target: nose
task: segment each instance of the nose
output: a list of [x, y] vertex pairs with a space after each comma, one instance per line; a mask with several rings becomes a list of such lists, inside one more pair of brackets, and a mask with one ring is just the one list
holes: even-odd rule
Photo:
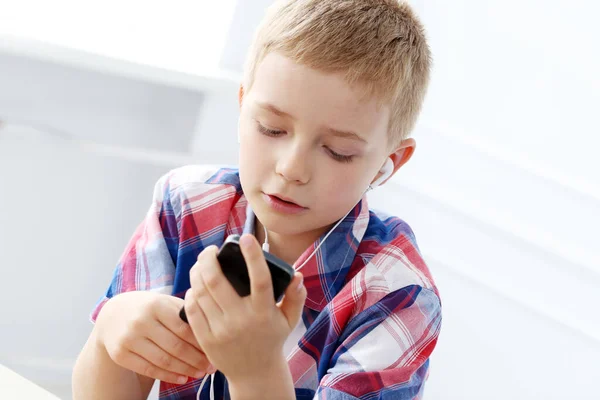
[[276, 164], [276, 173], [282, 177], [287, 181], [291, 183], [302, 184], [306, 184], [310, 179], [310, 158], [307, 150], [301, 148], [300, 144], [295, 144], [290, 146], [287, 151], [282, 152]]

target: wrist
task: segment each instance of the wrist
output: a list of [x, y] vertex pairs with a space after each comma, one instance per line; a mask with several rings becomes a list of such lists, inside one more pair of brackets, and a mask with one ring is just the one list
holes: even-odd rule
[[91, 333], [90, 338], [93, 342], [94, 348], [98, 347], [106, 352], [105, 342], [105, 333], [106, 329], [111, 327], [111, 321], [114, 320], [112, 316], [113, 305], [116, 299], [113, 297], [106, 302], [102, 307], [96, 318], [93, 329]]
[[113, 315], [114, 297], [106, 302], [100, 311], [97, 317], [93, 328], [88, 340], [91, 348], [98, 359], [107, 362], [110, 360], [111, 363], [114, 363], [107, 347], [107, 341], [110, 336], [110, 331], [112, 327], [111, 321], [114, 321], [112, 314]]
[[112, 362], [111, 358], [104, 343], [101, 333], [101, 327], [96, 324], [93, 329], [91, 333], [89, 338], [89, 342], [91, 349], [95, 355], [99, 360], [105, 361], [109, 360]]
[[252, 400], [256, 399], [265, 400], [274, 399], [272, 400], [295, 399], [295, 392], [292, 377], [286, 359], [283, 355], [272, 362], [267, 364], [259, 371], [252, 372], [239, 377], [227, 378], [232, 400]]

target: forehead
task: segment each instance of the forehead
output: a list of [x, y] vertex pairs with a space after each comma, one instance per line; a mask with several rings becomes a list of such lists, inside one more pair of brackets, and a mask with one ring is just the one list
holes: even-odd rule
[[334, 73], [317, 70], [295, 62], [291, 59], [277, 53], [269, 53], [258, 66], [251, 89], [247, 94], [251, 102], [269, 103], [301, 120], [331, 126], [337, 129], [351, 129], [369, 136], [387, 133], [390, 111], [388, 104], [381, 104], [375, 96], [365, 95], [364, 89], [358, 85], [351, 85], [347, 83], [342, 73]]

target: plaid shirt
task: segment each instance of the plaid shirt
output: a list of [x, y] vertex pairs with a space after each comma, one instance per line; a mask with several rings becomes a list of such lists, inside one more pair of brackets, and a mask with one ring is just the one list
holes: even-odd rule
[[[368, 210], [366, 196], [335, 230], [302, 270], [308, 294], [301, 323], [287, 341], [287, 360], [294, 382], [297, 399], [421, 399], [429, 365], [429, 357], [436, 344], [441, 324], [441, 307], [438, 293], [429, 271], [420, 255], [411, 229], [399, 219]], [[210, 245], [220, 246], [228, 235], [242, 233], [253, 226], [254, 219], [242, 190], [237, 169], [213, 169], [201, 166], [189, 166], [174, 170], [162, 177], [155, 187], [153, 202], [145, 219], [133, 235], [118, 264], [109, 288], [90, 316], [94, 322], [100, 310], [108, 299], [120, 293], [135, 290], [154, 290], [183, 298], [186, 290], [190, 288], [189, 271], [204, 248]], [[174, 385], [161, 382], [160, 400], [194, 399], [201, 380], [190, 379], [186, 385]], [[200, 398], [208, 400], [211, 387], [216, 399], [229, 399], [226, 377], [217, 372], [212, 380], [207, 380]], [[295, 265], [301, 265], [318, 244], [318, 240], [300, 256]]]

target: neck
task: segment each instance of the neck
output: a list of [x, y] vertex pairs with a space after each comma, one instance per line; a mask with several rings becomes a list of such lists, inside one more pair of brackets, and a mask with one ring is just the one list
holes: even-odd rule
[[[311, 245], [325, 232], [331, 227], [325, 227], [317, 230], [295, 235], [282, 235], [272, 231], [268, 231], [269, 252], [279, 258], [291, 265], [293, 265], [296, 261], [304, 252]], [[257, 218], [255, 227], [256, 233], [256, 237], [260, 244], [264, 243], [265, 237], [263, 224]]]

